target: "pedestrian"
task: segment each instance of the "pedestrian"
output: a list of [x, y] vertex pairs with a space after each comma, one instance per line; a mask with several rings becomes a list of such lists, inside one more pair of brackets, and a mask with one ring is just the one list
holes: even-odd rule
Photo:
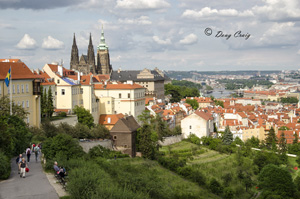
[[37, 144], [34, 149], [35, 157], [37, 163], [38, 156], [40, 151], [40, 149]]
[[27, 160], [28, 164], [30, 162], [31, 150], [29, 146], [26, 150]]
[[24, 157], [23, 159], [22, 157], [22, 160], [19, 165], [20, 171], [20, 177], [26, 178], [25, 177], [25, 171], [26, 173], [25, 169], [27, 168], [27, 164]]
[[16, 158], [16, 163], [18, 166], [18, 174], [20, 174], [20, 170], [19, 165], [22, 160], [22, 154], [18, 154], [20, 155]]

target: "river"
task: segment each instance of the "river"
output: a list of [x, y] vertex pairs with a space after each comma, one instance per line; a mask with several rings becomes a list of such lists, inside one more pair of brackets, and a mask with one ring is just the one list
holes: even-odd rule
[[232, 90], [225, 90], [225, 88], [214, 88], [213, 92], [211, 93], [205, 94], [207, 93], [202, 94], [207, 97], [208, 97], [212, 96], [217, 99], [218, 98], [228, 98], [231, 96], [229, 95], [235, 92]]

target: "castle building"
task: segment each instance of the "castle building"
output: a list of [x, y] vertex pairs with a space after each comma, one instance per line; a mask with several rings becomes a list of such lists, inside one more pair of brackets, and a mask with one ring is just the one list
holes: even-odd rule
[[78, 52], [78, 48], [76, 42], [75, 34], [74, 33], [73, 42], [71, 53], [70, 68], [72, 71], [73, 69], [78, 71], [81, 72], [86, 75], [90, 73], [97, 74], [110, 74], [112, 70], [112, 65], [111, 67], [110, 60], [108, 46], [106, 45], [104, 36], [103, 27], [102, 30], [100, 42], [98, 46], [97, 47], [97, 63], [96, 65], [95, 59], [95, 55], [94, 48], [92, 42], [91, 33], [90, 35], [88, 48], [87, 53], [87, 55], [82, 54], [80, 58], [79, 59]]

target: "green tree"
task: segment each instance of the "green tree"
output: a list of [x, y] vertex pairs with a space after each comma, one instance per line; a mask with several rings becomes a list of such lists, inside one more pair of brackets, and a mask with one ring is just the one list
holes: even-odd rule
[[214, 101], [216, 106], [222, 106], [220, 107], [224, 108], [224, 103], [225, 102], [216, 100]]
[[298, 136], [296, 132], [294, 135], [294, 137], [295, 137], [293, 141], [293, 145], [298, 143]]
[[289, 171], [284, 168], [271, 164], [269, 164], [263, 168], [259, 174], [258, 179], [259, 184], [258, 187], [263, 190], [263, 193], [270, 193], [274, 195], [278, 195], [284, 198], [293, 198], [295, 194], [296, 190], [295, 184], [293, 182], [292, 177]]
[[253, 135], [250, 139], [246, 140], [246, 144], [248, 144], [252, 147], [259, 148], [260, 144], [260, 140], [259, 139], [254, 137]]
[[74, 110], [73, 110], [74, 112], [77, 116], [78, 122], [87, 126], [90, 128], [94, 126], [94, 119], [90, 112], [83, 107], [75, 106]]
[[288, 130], [290, 129], [286, 126], [282, 126], [277, 130], [284, 130], [282, 131], [286, 130]]
[[64, 134], [59, 134], [52, 138], [48, 138], [43, 144], [43, 152], [46, 158], [49, 159], [53, 159], [58, 156], [67, 160], [71, 158], [76, 158], [81, 157], [84, 153], [82, 148], [79, 144], [77, 140], [73, 139], [70, 135]]
[[44, 117], [45, 116], [45, 112], [44, 112], [46, 105], [46, 103], [48, 102], [44, 101], [44, 96], [43, 98], [44, 94], [44, 88], [41, 84], [40, 89], [40, 97], [41, 95], [40, 99], [40, 103], [41, 117]]
[[268, 134], [265, 139], [266, 147], [269, 149], [275, 150], [274, 148], [274, 144], [276, 148], [277, 139], [274, 128], [272, 126], [271, 129], [270, 129]]
[[229, 128], [229, 126], [226, 126], [222, 141], [223, 144], [226, 145], [230, 145], [233, 141], [233, 135]]
[[[0, 116], [3, 116], [8, 117], [10, 114], [10, 99], [6, 96], [4, 96], [0, 98]], [[24, 120], [29, 113], [30, 112], [25, 111], [25, 109], [21, 106], [18, 105], [13, 102], [12, 107], [12, 115], [16, 116]]]
[[186, 103], [190, 104], [194, 110], [197, 110], [199, 106], [199, 104], [196, 99], [186, 99]]
[[212, 193], [219, 195], [222, 195], [223, 191], [223, 188], [219, 182], [214, 178], [210, 181], [209, 185], [209, 189], [213, 192]]
[[155, 118], [153, 123], [152, 124], [152, 128], [154, 129], [158, 136], [158, 140], [159, 140], [163, 141], [163, 137], [166, 137], [168, 134], [169, 129], [167, 123], [161, 119], [163, 118], [159, 117], [161, 116], [157, 114]]
[[47, 138], [56, 136], [58, 134], [58, 130], [57, 127], [48, 120], [47, 120], [43, 122], [41, 127], [45, 133], [45, 135]]
[[41, 112], [43, 117], [47, 117], [47, 93], [46, 88], [44, 88], [43, 95], [41, 95], [41, 102], [44, 104], [41, 104], [41, 109], [42, 107]]
[[52, 96], [53, 98], [52, 94], [51, 85], [48, 90], [47, 103], [46, 102], [47, 109], [46, 107], [47, 112], [47, 116], [50, 117], [52, 117], [52, 115], [54, 111], [53, 101]]
[[152, 127], [148, 124], [143, 124], [141, 128], [138, 129], [137, 134], [137, 138], [136, 142], [137, 150], [141, 152], [143, 157], [150, 159], [154, 159], [155, 155], [157, 151], [157, 147], [158, 136], [156, 132], [152, 130]]

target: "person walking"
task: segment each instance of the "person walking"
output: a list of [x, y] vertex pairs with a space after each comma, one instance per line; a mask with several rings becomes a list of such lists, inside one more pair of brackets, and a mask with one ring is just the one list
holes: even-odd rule
[[35, 157], [37, 163], [39, 153], [40, 151], [40, 149], [37, 144], [34, 149]]
[[20, 177], [26, 178], [25, 177], [25, 171], [26, 173], [25, 169], [27, 168], [27, 164], [24, 157], [23, 159], [22, 157], [22, 160], [19, 165], [20, 171]]
[[30, 162], [31, 150], [29, 146], [26, 150], [27, 160], [28, 164]]
[[20, 174], [20, 170], [19, 165], [22, 160], [22, 154], [18, 154], [20, 155], [16, 158], [16, 163], [18, 166], [18, 174]]

